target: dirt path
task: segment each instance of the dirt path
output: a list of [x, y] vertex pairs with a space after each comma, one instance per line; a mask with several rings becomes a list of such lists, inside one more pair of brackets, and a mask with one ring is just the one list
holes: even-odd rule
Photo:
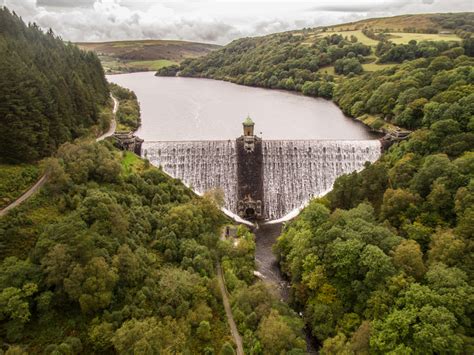
[[[0, 217], [6, 214], [10, 210], [15, 208], [29, 198], [39, 190], [45, 183], [47, 178], [45, 173], [32, 187], [20, 196], [20, 197], [4, 208], [0, 210]], [[114, 134], [116, 128], [116, 124], [115, 115], [118, 109], [119, 103], [117, 99], [111, 95], [114, 102], [114, 106], [113, 110], [114, 118], [111, 122], [109, 130], [105, 133], [96, 139], [96, 141], [100, 141]]]
[[225, 287], [222, 271], [220, 264], [218, 262], [217, 267], [217, 271], [218, 281], [220, 289], [227, 318], [229, 326], [231, 330], [231, 333], [234, 339], [234, 341], [237, 346], [237, 355], [244, 355], [242, 339], [239, 333], [235, 322], [233, 316], [228, 297], [227, 291]]
[[114, 102], [114, 106], [113, 111], [114, 117], [111, 122], [109, 130], [97, 138], [96, 141], [100, 141], [114, 134], [114, 131], [115, 133], [117, 123], [116, 122], [115, 116], [119, 106], [119, 103], [117, 99], [111, 95], [111, 99], [112, 98]]

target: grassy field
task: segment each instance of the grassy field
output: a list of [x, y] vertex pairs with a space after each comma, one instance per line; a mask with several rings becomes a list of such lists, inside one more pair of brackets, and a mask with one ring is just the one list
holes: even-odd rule
[[140, 158], [135, 154], [131, 152], [127, 151], [123, 151], [122, 154], [123, 154], [121, 163], [122, 165], [122, 171], [124, 175], [128, 175], [135, 172], [140, 172], [146, 169], [146, 164], [144, 160]]
[[362, 66], [365, 72], [366, 71], [371, 72], [380, 70], [394, 66], [394, 64], [386, 64], [368, 63], [363, 63]]
[[356, 119], [362, 122], [366, 125], [377, 131], [383, 132], [385, 133], [396, 132], [398, 129], [398, 127], [392, 124], [385, 121], [381, 118], [376, 116], [366, 114]]
[[4, 208], [19, 197], [39, 179], [41, 173], [40, 168], [36, 165], [28, 164], [14, 165], [0, 164], [0, 208]]
[[152, 70], [155, 71], [160, 69], [163, 67], [169, 66], [175, 64], [177, 64], [177, 62], [163, 59], [159, 60], [140, 61], [136, 61], [125, 63], [130, 67], [140, 69], [144, 68], [148, 68], [148, 70]]
[[106, 73], [119, 73], [124, 72], [147, 71], [157, 71], [163, 67], [179, 63], [177, 62], [164, 59], [155, 60], [133, 61], [123, 61], [119, 59], [108, 57], [98, 56], [101, 60], [103, 66]]
[[318, 72], [323, 74], [336, 75], [335, 72], [334, 66], [327, 66], [319, 69]]
[[412, 33], [402, 33], [396, 32], [398, 33], [390, 33], [390, 41], [396, 44], [407, 44], [410, 40], [423, 41], [461, 41], [461, 38], [454, 34], [434, 34]]
[[433, 14], [417, 14], [415, 15], [403, 15], [391, 17], [373, 18], [350, 23], [342, 24], [328, 27], [329, 30], [338, 31], [357, 30], [365, 28], [369, 28], [375, 31], [387, 29], [396, 32], [403, 32], [405, 28], [415, 28], [421, 30], [429, 28], [442, 29], [433, 18]]
[[333, 33], [337, 34], [350, 38], [351, 35], [353, 35], [357, 38], [360, 43], [371, 46], [376, 46], [378, 43], [378, 41], [372, 39], [363, 34], [361, 30], [354, 30], [352, 31], [345, 31], [325, 32], [324, 35], [333, 34]]

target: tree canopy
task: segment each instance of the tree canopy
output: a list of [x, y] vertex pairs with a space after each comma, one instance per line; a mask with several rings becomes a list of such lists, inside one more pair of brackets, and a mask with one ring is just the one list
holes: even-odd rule
[[0, 134], [0, 159], [5, 162], [18, 162], [33, 161], [52, 154], [61, 144], [85, 134], [91, 126], [98, 125], [101, 130], [106, 123], [101, 115], [100, 107], [107, 102], [109, 93], [103, 70], [99, 60], [94, 53], [81, 51], [73, 44], [65, 43], [50, 30], [45, 33], [34, 23], [27, 25], [15, 14], [4, 7], [0, 9], [0, 86], [0, 120], [2, 127]]

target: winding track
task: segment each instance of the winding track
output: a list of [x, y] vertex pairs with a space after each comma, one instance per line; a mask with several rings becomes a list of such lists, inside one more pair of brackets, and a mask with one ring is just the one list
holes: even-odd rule
[[223, 303], [231, 333], [235, 343], [237, 346], [237, 355], [244, 355], [242, 339], [240, 335], [235, 322], [233, 316], [228, 297], [227, 291], [225, 287], [222, 270], [220, 264], [221, 263], [217, 263], [217, 274], [219, 286], [221, 292]]
[[[4, 215], [9, 211], [15, 208], [36, 193], [44, 185], [47, 180], [46, 174], [44, 174], [32, 187], [25, 192], [17, 199], [7, 206], [0, 211], [0, 217]], [[114, 134], [116, 127], [116, 122], [115, 117], [111, 122], [110, 129], [95, 140], [100, 141]], [[117, 99], [111, 95], [114, 102], [113, 114], [115, 115], [118, 109], [119, 103]]]

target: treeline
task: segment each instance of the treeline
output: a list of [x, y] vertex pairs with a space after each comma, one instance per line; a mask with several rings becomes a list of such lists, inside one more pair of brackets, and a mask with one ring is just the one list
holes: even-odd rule
[[[306, 321], [313, 333], [323, 344], [322, 353], [448, 353], [459, 354], [472, 352], [474, 330], [471, 323], [474, 267], [473, 221], [474, 217], [474, 161], [472, 129], [466, 139], [472, 148], [465, 150], [458, 124], [453, 119], [440, 120], [428, 129], [419, 129], [408, 141], [395, 146], [378, 161], [361, 172], [343, 176], [337, 179], [333, 190], [323, 199], [313, 201], [296, 220], [285, 229], [275, 248], [283, 269], [291, 279], [294, 305], [304, 311]], [[455, 141], [461, 145], [454, 155], [450, 147]]]
[[[334, 64], [338, 66], [340, 74], [358, 73], [362, 71], [361, 63], [365, 61], [364, 57], [369, 56], [371, 52], [371, 47], [358, 42], [356, 37], [347, 39], [340, 35], [334, 34], [320, 38], [313, 37], [310, 33], [295, 34], [283, 33], [264, 37], [239, 39], [223, 48], [213, 52], [202, 58], [186, 60], [181, 65], [179, 69], [179, 76], [203, 77], [226, 80], [245, 85], [301, 91], [304, 83], [324, 80], [322, 75], [316, 71], [321, 68]], [[156, 75], [173, 76], [177, 73], [178, 69], [163, 68]], [[331, 81], [330, 77], [324, 81]]]
[[443, 28], [453, 30], [459, 33], [459, 31], [466, 32], [470, 32], [470, 33], [474, 32], [474, 12], [469, 12], [465, 13], [460, 13], [438, 14], [434, 14], [429, 17]]
[[115, 353], [219, 353], [222, 347], [233, 352], [215, 273], [215, 263], [228, 249], [218, 249], [220, 228], [226, 220], [212, 199], [197, 197], [179, 182], [137, 158], [131, 165], [129, 153], [124, 156], [108, 142], [96, 143], [65, 143], [47, 163], [48, 181], [45, 190], [0, 220], [0, 254], [3, 260], [0, 269], [0, 337], [7, 343], [0, 345], [2, 350], [37, 352], [48, 354]]
[[65, 43], [50, 30], [46, 34], [34, 24], [25, 25], [19, 17], [4, 7], [0, 9], [0, 92], [0, 117], [2, 128], [0, 135], [0, 159], [5, 162], [18, 162], [33, 161], [52, 154], [62, 143], [85, 134], [91, 126], [98, 125], [100, 130], [107, 127], [106, 117], [101, 117], [101, 106], [108, 101], [108, 90], [102, 67], [99, 60], [95, 54], [81, 51], [74, 45]]
[[388, 41], [383, 41], [379, 42], [376, 48], [376, 53], [379, 58], [379, 63], [401, 63], [406, 60], [411, 60], [419, 58], [430, 58], [438, 56], [442, 54], [451, 58], [455, 58], [467, 52], [470, 54], [470, 39], [465, 39], [461, 45], [455, 42], [435, 41], [422, 41], [418, 43], [417, 41], [413, 40], [406, 44], [394, 45]]
[[372, 34], [371, 36], [380, 40], [374, 51], [370, 47], [358, 42], [354, 35], [349, 38], [336, 34], [323, 37], [315, 37], [315, 33], [305, 31], [297, 34], [285, 33], [256, 38], [246, 38], [235, 41], [223, 48], [201, 58], [184, 61], [179, 68], [175, 67], [171, 70], [167, 68], [158, 71], [156, 75], [173, 76], [179, 72], [179, 76], [204, 77], [229, 81], [245, 85], [299, 91], [306, 95], [331, 99], [338, 82], [345, 84], [343, 79], [324, 73], [324, 68], [333, 64], [335, 74], [351, 77], [364, 73], [363, 64], [374, 61], [373, 53], [377, 63], [400, 63], [420, 58], [425, 58], [440, 65], [429, 67], [430, 77], [445, 69], [440, 63], [447, 60], [446, 66], [454, 67], [468, 56], [474, 55], [474, 38], [468, 37], [459, 42], [431, 41], [412, 41], [408, 44], [395, 45], [384, 36]]
[[131, 132], [135, 131], [140, 127], [141, 123], [141, 117], [140, 108], [136, 94], [132, 91], [113, 83], [109, 84], [111, 92], [118, 101], [119, 99], [119, 105], [118, 109], [116, 113], [116, 119], [118, 124], [117, 131], [126, 131]]
[[472, 76], [472, 70], [474, 63], [474, 58], [453, 51], [437, 57], [427, 59], [423, 58], [407, 62], [402, 65], [353, 78], [342, 81], [338, 84], [334, 92], [334, 100], [346, 114], [357, 117], [365, 113], [379, 116], [390, 122], [409, 129], [428, 128], [448, 120], [456, 127], [451, 131], [444, 131], [458, 146], [456, 153], [454, 147], [445, 150], [454, 156], [464, 151], [472, 149], [472, 123], [474, 92], [474, 80]]

